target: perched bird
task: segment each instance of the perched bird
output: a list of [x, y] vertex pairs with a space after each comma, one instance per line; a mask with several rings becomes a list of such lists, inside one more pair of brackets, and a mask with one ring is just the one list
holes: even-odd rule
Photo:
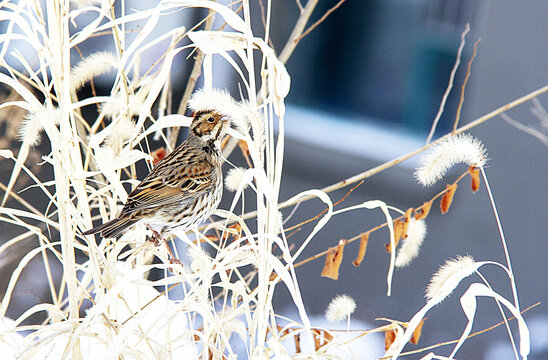
[[223, 186], [221, 166], [221, 141], [230, 126], [230, 118], [225, 114], [221, 114], [222, 109], [207, 110], [195, 111], [187, 139], [170, 154], [159, 162], [145, 178], [130, 194], [119, 216], [115, 219], [84, 232], [83, 236], [97, 233], [106, 238], [113, 238], [122, 234], [133, 224], [144, 223], [152, 230], [156, 244], [167, 233], [176, 230], [185, 230], [204, 221], [217, 207], [221, 199]]

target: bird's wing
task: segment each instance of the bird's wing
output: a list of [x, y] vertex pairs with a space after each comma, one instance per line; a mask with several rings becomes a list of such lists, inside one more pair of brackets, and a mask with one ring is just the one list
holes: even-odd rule
[[121, 214], [130, 214], [136, 211], [154, 208], [177, 203], [183, 203], [188, 201], [207, 188], [213, 182], [215, 168], [210, 162], [203, 161], [192, 161], [188, 162], [182, 161], [177, 165], [178, 161], [159, 163], [143, 181], [131, 192]]

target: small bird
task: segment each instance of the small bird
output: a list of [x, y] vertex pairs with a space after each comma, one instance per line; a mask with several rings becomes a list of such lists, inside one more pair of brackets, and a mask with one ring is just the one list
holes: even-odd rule
[[195, 111], [187, 139], [170, 154], [159, 162], [138, 186], [130, 194], [119, 216], [115, 219], [86, 231], [82, 235], [88, 235], [97, 233], [106, 238], [115, 238], [122, 234], [131, 226], [137, 223], [145, 223], [153, 233], [153, 240], [157, 243], [165, 234], [175, 230], [185, 230], [204, 221], [217, 207], [221, 199], [223, 187], [221, 164], [221, 147], [220, 143], [231, 124], [230, 118], [216, 110]]

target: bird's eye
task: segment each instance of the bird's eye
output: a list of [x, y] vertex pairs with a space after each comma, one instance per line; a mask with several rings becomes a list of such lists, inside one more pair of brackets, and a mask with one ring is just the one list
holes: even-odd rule
[[207, 120], [209, 123], [213, 123], [215, 120], [215, 118], [211, 116], [212, 117], [208, 117]]

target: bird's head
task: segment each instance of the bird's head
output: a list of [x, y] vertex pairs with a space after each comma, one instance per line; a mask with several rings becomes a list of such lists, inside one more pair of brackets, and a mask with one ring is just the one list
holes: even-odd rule
[[194, 113], [192, 123], [190, 127], [190, 133], [203, 142], [211, 144], [218, 148], [221, 141], [230, 126], [230, 119], [225, 115], [223, 115], [213, 110], [203, 110]]

